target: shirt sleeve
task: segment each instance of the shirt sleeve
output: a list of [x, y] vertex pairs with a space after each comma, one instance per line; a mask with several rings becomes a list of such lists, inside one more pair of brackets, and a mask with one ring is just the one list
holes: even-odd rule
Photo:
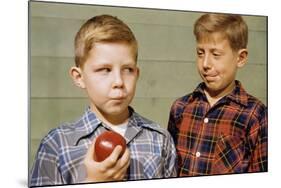
[[58, 157], [55, 147], [51, 144], [46, 142], [41, 142], [40, 146], [37, 153], [33, 167], [31, 172], [30, 181], [30, 186], [54, 185], [63, 184], [59, 169], [57, 165]]
[[268, 133], [267, 114], [267, 110], [265, 107], [257, 110], [258, 119], [252, 127], [251, 127], [249, 136], [248, 140], [249, 140], [251, 144], [250, 145], [252, 150], [252, 154], [249, 165], [249, 172], [258, 172], [267, 171], [268, 169], [267, 165], [268, 159], [268, 150], [267, 152], [268, 145]]
[[176, 101], [172, 106], [170, 111], [168, 123], [168, 128], [167, 128], [172, 137], [175, 144], [177, 144], [176, 141], [177, 143], [177, 138], [178, 130], [176, 124]]
[[174, 143], [172, 138], [170, 134], [167, 131], [167, 134], [165, 146], [165, 160], [164, 169], [165, 167], [164, 173], [164, 177], [176, 177], [177, 175], [177, 155]]

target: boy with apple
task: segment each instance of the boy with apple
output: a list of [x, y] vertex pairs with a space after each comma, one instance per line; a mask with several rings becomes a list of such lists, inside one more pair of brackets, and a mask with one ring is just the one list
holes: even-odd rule
[[[90, 104], [79, 120], [75, 122], [65, 124], [51, 131], [41, 142], [31, 174], [30, 182], [30, 186], [70, 184], [88, 182], [96, 182], [130, 180], [172, 177], [176, 175], [176, 152], [173, 140], [168, 131], [162, 128], [157, 124], [143, 117], [137, 113], [129, 106], [134, 96], [137, 82], [140, 70], [137, 66], [138, 45], [134, 35], [129, 27], [119, 19], [110, 15], [100, 15], [89, 19], [80, 29], [75, 38], [75, 60], [76, 66], [71, 67], [70, 72], [74, 82], [78, 87], [84, 90], [88, 96]], [[95, 141], [98, 136], [108, 130], [116, 132], [124, 137], [126, 143], [126, 147], [123, 155], [120, 155], [123, 146], [117, 146], [113, 151], [105, 160], [99, 161], [95, 161]]]

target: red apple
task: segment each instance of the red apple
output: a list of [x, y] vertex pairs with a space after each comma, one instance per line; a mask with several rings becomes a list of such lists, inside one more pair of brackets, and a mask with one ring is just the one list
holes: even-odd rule
[[105, 131], [96, 138], [95, 145], [95, 152], [94, 157], [95, 161], [100, 162], [106, 159], [112, 152], [117, 145], [121, 145], [122, 147], [122, 151], [119, 157], [121, 157], [125, 151], [126, 147], [126, 140], [119, 134], [113, 131]]

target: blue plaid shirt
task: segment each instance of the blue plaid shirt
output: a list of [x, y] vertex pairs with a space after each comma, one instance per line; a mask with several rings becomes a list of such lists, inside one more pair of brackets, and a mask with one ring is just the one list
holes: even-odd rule
[[[53, 185], [83, 183], [86, 177], [86, 170], [83, 161], [88, 148], [96, 137], [106, 130], [111, 129], [103, 124], [88, 107], [83, 116], [77, 122], [70, 124], [65, 124], [50, 131], [46, 137], [41, 141], [31, 173], [30, 182], [30, 186]], [[158, 125], [134, 112], [132, 108], [129, 108], [131, 113], [128, 124], [128, 127], [124, 136], [126, 140], [130, 153], [131, 160], [126, 177], [127, 180], [135, 180], [157, 178], [176, 177], [176, 150], [172, 139], [169, 133]]]

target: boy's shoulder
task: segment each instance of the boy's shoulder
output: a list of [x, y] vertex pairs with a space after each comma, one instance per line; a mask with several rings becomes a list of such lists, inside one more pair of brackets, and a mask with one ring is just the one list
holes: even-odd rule
[[90, 109], [90, 107], [87, 107], [83, 114], [75, 120], [71, 122], [62, 123], [61, 125], [53, 130], [54, 134], [64, 138], [69, 144], [76, 144], [77, 141], [81, 138], [85, 136], [90, 134], [97, 129], [97, 128], [101, 123], [101, 122], [97, 117]]
[[251, 119], [252, 120], [256, 120], [260, 122], [265, 121], [266, 123], [267, 119], [267, 107], [261, 100], [254, 96], [250, 94], [240, 85], [240, 90], [238, 90], [240, 94], [230, 96], [231, 100], [235, 103], [229, 103], [229, 105], [231, 105], [235, 104], [236, 108], [231, 108], [234, 109], [238, 109], [239, 113], [243, 113], [243, 116]]
[[256, 97], [247, 92], [243, 85], [240, 81], [236, 80], [236, 82], [235, 80], [236, 86], [234, 90], [228, 97], [231, 101], [233, 101], [238, 104], [242, 108], [248, 111], [249, 111], [253, 112], [263, 110], [261, 111], [266, 111], [267, 109], [266, 105], [259, 99]]
[[76, 128], [75, 123], [64, 123], [62, 124], [61, 124], [57, 127], [50, 130], [44, 138], [42, 139], [41, 143], [44, 144], [51, 144], [49, 143], [56, 144], [58, 148], [59, 147], [63, 140], [67, 139], [68, 141], [74, 138], [76, 133]]
[[192, 100], [193, 98], [194, 93], [193, 92], [188, 94], [187, 94], [178, 98], [174, 101], [173, 105], [181, 105], [185, 106], [186, 104], [190, 102], [191, 98]]
[[266, 108], [266, 106], [261, 100], [254, 96], [248, 93], [247, 92], [248, 104], [249, 105], [256, 105], [260, 106], [264, 108]]
[[202, 82], [200, 83], [199, 83], [195, 89], [190, 93], [184, 95], [178, 98], [173, 102], [172, 107], [173, 108], [180, 109], [178, 110], [185, 108], [185, 106], [189, 104], [194, 100], [197, 99], [195, 100], [200, 100], [203, 98], [201, 97], [197, 97], [199, 96], [203, 96], [204, 94], [204, 89], [203, 91], [204, 83]]
[[[50, 130], [47, 134], [42, 140], [41, 143], [44, 144], [56, 143], [59, 147], [67, 143], [71, 145], [75, 145], [77, 140], [81, 137], [88, 134], [91, 130], [90, 130], [92, 127], [88, 125], [90, 123], [85, 122], [85, 113], [84, 115], [75, 120], [71, 122], [66, 122], [62, 123], [57, 127]], [[89, 120], [89, 118], [86, 119]]]
[[170, 113], [171, 113], [176, 117], [180, 117], [181, 115], [184, 111], [187, 105], [191, 104], [190, 103], [194, 98], [194, 92], [187, 94], [181, 97], [176, 99], [172, 104]]
[[253, 114], [257, 117], [267, 115], [267, 107], [261, 100], [254, 96], [248, 93], [247, 94], [247, 109], [248, 109], [253, 112]]

